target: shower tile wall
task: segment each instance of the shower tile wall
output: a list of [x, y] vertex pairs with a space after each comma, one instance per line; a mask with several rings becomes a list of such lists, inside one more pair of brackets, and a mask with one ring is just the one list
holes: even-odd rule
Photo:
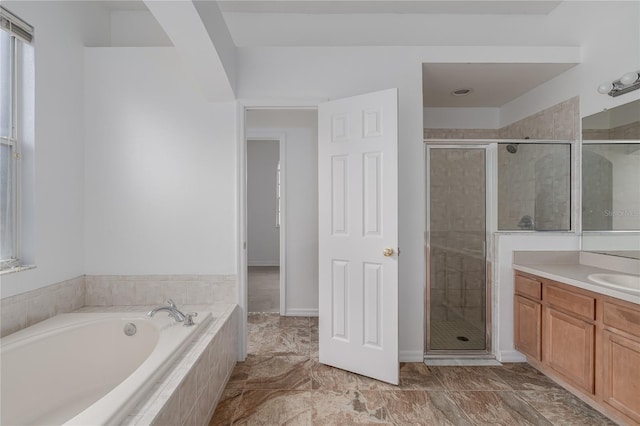
[[577, 140], [580, 136], [579, 130], [580, 126], [579, 104], [579, 98], [575, 97], [568, 100], [541, 111], [511, 124], [500, 129], [498, 133], [500, 139], [522, 139], [526, 138], [548, 140]]
[[576, 140], [580, 138], [579, 129], [580, 121], [578, 97], [574, 97], [499, 129], [424, 129], [425, 138], [442, 139], [523, 139], [516, 154], [510, 154], [502, 147], [498, 153], [499, 186], [498, 209], [499, 214], [498, 227], [502, 230], [520, 230], [519, 223], [524, 216], [530, 216], [533, 220], [535, 228], [541, 230], [562, 230], [570, 228], [570, 169], [567, 154], [553, 157], [560, 152], [554, 151], [547, 145], [544, 150], [524, 143], [525, 138], [548, 140]]
[[549, 140], [576, 140], [580, 138], [579, 127], [580, 123], [579, 108], [579, 98], [575, 97], [558, 104], [499, 129], [456, 129], [424, 128], [424, 139], [522, 139], [527, 138]]
[[[432, 149], [431, 154], [430, 193], [431, 201], [431, 321], [463, 321], [478, 325], [481, 329], [485, 318], [485, 289], [484, 282], [485, 270], [483, 248], [485, 233], [485, 186], [484, 151], [479, 149]], [[463, 192], [464, 198], [450, 195], [454, 192], [458, 193]]]
[[423, 133], [424, 139], [498, 139], [498, 130], [494, 129], [453, 129], [431, 128], [425, 128]]
[[517, 230], [522, 229], [518, 225], [525, 216], [530, 216], [536, 230], [567, 230], [570, 226], [570, 176], [569, 145], [529, 144], [523, 143], [517, 145], [517, 153], [509, 153], [503, 145], [499, 145], [498, 154], [498, 229], [503, 230]]

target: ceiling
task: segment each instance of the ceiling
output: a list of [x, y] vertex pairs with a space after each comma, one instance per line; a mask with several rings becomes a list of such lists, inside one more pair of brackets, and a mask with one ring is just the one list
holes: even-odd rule
[[[426, 0], [399, 0], [393, 1], [381, 0], [232, 0], [223, 0], [217, 2], [223, 13], [301, 14], [440, 14], [455, 15], [459, 14], [470, 15], [510, 15], [514, 14], [523, 15], [546, 15], [555, 9], [562, 1], [540, 0], [535, 1], [519, 0], [500, 0], [496, 1], [474, 0], [450, 0], [446, 1]], [[143, 0], [95, 0], [111, 11], [148, 10]]]
[[[577, 64], [557, 63], [514, 64], [510, 63], [476, 63], [472, 64], [460, 63], [438, 63], [436, 64], [423, 64], [423, 103], [425, 107], [499, 107], [520, 96], [534, 88], [571, 68]], [[461, 88], [473, 88], [472, 92], [465, 96], [452, 96], [450, 92]]]
[[425, 0], [396, 1], [374, 0], [284, 0], [275, 1], [271, 0], [254, 1], [250, 0], [227, 0], [218, 2], [223, 12], [257, 13], [331, 14], [349, 14], [358, 13], [362, 14], [379, 13], [422, 14], [518, 14], [531, 15], [548, 14], [561, 2], [545, 0], [531, 1], [522, 0], [518, 1], [496, 1], [474, 0], [470, 1], [454, 0], [445, 1]]
[[[368, 45], [379, 46], [472, 45], [476, 43], [483, 45], [557, 45], [559, 39], [566, 45], [575, 44], [571, 38], [563, 40], [557, 36], [566, 34], [566, 25], [550, 24], [546, 20], [558, 20], [554, 11], [562, 1], [502, 0], [498, 1], [470, 0], [433, 1], [429, 0], [397, 1], [375, 0], [261, 0], [224, 0], [218, 2], [231, 35], [237, 46], [293, 46]], [[499, 107], [564, 72], [577, 64], [559, 63], [512, 64], [498, 63], [432, 63], [423, 65], [423, 102], [425, 107]], [[143, 0], [98, 1], [111, 11], [149, 10]], [[451, 96], [450, 92], [460, 88], [472, 88], [473, 92], [467, 96], [457, 97]], [[459, 27], [456, 31], [450, 31], [451, 25]], [[469, 30], [483, 26], [483, 31]]]

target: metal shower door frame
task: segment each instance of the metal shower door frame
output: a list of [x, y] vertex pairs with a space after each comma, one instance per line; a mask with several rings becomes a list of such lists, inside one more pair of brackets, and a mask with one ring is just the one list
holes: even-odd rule
[[[425, 347], [424, 345], [425, 358], [495, 358], [492, 354], [492, 323], [491, 319], [492, 295], [491, 264], [488, 260], [490, 251], [490, 240], [495, 220], [494, 206], [496, 195], [495, 190], [497, 189], [495, 171], [497, 140], [466, 140], [462, 141], [450, 140], [425, 140], [424, 149], [424, 171], [426, 220], [425, 227], [425, 251], [426, 271], [425, 282], [426, 286], [424, 303]], [[485, 160], [485, 237], [484, 241], [485, 277], [485, 350], [431, 350], [431, 310], [430, 306], [431, 292], [431, 226], [430, 222], [431, 192], [429, 175], [431, 171], [431, 153], [432, 149], [479, 149], [484, 150]]]

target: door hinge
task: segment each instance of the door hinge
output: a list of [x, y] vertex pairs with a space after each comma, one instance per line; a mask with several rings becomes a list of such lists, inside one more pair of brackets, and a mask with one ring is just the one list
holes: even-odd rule
[[246, 250], [247, 246], [246, 240], [244, 243], [243, 241], [243, 249]]

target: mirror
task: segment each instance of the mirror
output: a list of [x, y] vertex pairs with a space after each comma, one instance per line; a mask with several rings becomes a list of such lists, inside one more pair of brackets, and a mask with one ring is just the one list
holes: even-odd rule
[[640, 259], [640, 101], [635, 101], [630, 103], [583, 118], [582, 173], [582, 250]]

